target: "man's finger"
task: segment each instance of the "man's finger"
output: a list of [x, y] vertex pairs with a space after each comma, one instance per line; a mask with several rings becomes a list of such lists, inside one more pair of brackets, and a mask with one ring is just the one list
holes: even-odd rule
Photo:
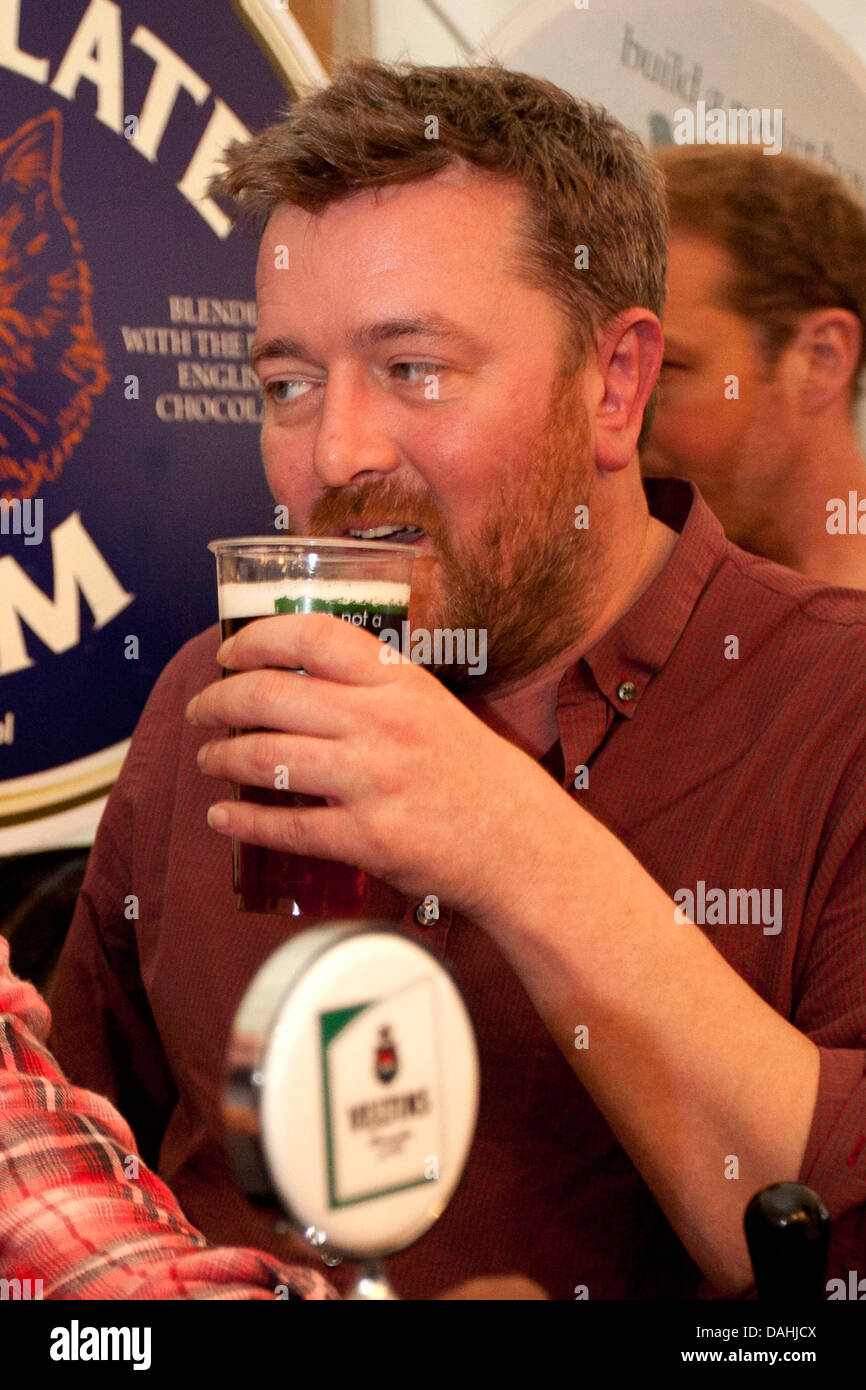
[[208, 776], [240, 784], [330, 798], [343, 801], [358, 781], [343, 752], [337, 752], [335, 741], [275, 733], [257, 732], [203, 744], [196, 755], [199, 769]]
[[205, 728], [266, 729], [326, 738], [340, 738], [351, 732], [359, 716], [352, 699], [352, 692], [344, 686], [287, 670], [255, 669], [234, 674], [230, 679], [216, 681], [193, 699], [187, 707], [186, 716], [190, 722]]
[[242, 841], [282, 852], [319, 858], [351, 864], [358, 837], [351, 835], [351, 824], [340, 806], [270, 807], [247, 801], [223, 801], [214, 804], [209, 810], [207, 820], [212, 829]]
[[230, 670], [239, 670], [266, 666], [302, 669], [312, 675], [347, 684], [374, 685], [390, 680], [396, 664], [381, 657], [395, 657], [394, 647], [382, 642], [372, 633], [330, 614], [319, 613], [279, 614], [249, 624], [222, 645], [217, 655], [218, 661]]

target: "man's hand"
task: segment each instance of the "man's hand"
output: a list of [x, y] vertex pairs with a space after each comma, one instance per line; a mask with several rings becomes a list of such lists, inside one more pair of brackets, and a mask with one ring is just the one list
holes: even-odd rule
[[279, 767], [286, 768], [290, 791], [327, 798], [327, 807], [270, 808], [247, 802], [220, 802], [221, 818], [208, 817], [215, 829], [251, 843], [356, 865], [408, 895], [434, 893], [466, 916], [494, 916], [522, 857], [531, 862], [533, 837], [548, 836], [552, 817], [572, 810], [565, 794], [532, 759], [490, 729], [419, 665], [384, 662], [381, 654], [393, 652], [370, 634], [328, 614], [289, 614], [252, 622], [219, 650], [218, 660], [237, 675], [211, 685], [190, 703], [186, 717], [203, 727], [259, 730], [203, 745], [198, 764], [207, 775], [244, 784], [274, 788]]

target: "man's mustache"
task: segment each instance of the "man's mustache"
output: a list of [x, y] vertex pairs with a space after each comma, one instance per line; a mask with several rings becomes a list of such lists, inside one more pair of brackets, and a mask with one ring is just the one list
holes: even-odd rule
[[310, 519], [310, 527], [312, 531], [346, 527], [351, 523], [355, 529], [363, 529], [364, 522], [371, 525], [392, 522], [420, 527], [432, 539], [442, 530], [439, 517], [431, 512], [428, 505], [410, 497], [380, 491], [348, 495], [344, 492], [332, 497], [322, 497], [313, 507]]

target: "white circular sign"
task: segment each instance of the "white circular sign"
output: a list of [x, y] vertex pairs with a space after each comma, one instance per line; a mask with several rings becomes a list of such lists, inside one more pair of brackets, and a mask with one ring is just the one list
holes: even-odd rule
[[479, 1069], [472, 1025], [457, 987], [432, 954], [408, 937], [384, 924], [318, 927], [302, 933], [279, 949], [256, 975], [237, 1012], [229, 1046], [224, 1110], [229, 1148], [241, 1186], [255, 1200], [277, 1200], [293, 1221], [326, 1251], [356, 1259], [372, 1258], [405, 1248], [425, 1232], [442, 1213], [458, 1183], [470, 1150], [478, 1109]]
[[488, 35], [476, 58], [491, 52], [512, 69], [544, 77], [576, 96], [602, 105], [650, 145], [676, 143], [678, 113], [685, 111], [751, 108], [782, 114], [774, 127], [785, 150], [811, 158], [842, 175], [862, 197], [866, 192], [866, 156], [862, 134], [866, 117], [866, 67], [830, 26], [800, 0], [667, 0], [661, 5], [638, 0], [585, 0], [532, 0], [517, 7]]

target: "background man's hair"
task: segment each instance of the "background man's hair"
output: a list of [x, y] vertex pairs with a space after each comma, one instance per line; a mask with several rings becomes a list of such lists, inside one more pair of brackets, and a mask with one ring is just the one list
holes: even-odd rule
[[734, 271], [722, 288], [723, 306], [751, 321], [758, 329], [767, 365], [772, 368], [795, 335], [803, 315], [820, 308], [844, 308], [856, 314], [863, 330], [860, 357], [852, 382], [852, 397], [860, 395], [866, 356], [866, 209], [852, 188], [831, 171], [813, 161], [784, 153], [767, 157], [758, 146], [670, 146], [654, 152], [665, 177], [672, 231], [697, 234], [719, 244], [730, 256]]
[[[225, 155], [225, 170], [212, 184], [211, 193], [228, 197], [261, 229], [279, 203], [289, 203], [312, 213], [359, 191], [419, 180], [460, 161], [523, 186], [529, 212], [514, 252], [516, 273], [532, 286], [547, 290], [565, 313], [564, 372], [576, 371], [602, 324], [635, 304], [662, 315], [667, 265], [667, 224], [661, 176], [641, 142], [603, 109], [575, 99], [550, 82], [508, 70], [497, 64], [446, 68], [361, 60], [344, 64], [330, 84], [294, 103], [285, 119], [243, 143], [233, 142]], [[576, 247], [588, 247], [588, 269], [575, 268]], [[647, 437], [655, 404], [655, 391], [646, 410], [641, 440]], [[429, 116], [438, 120], [438, 138], [426, 138]]]

